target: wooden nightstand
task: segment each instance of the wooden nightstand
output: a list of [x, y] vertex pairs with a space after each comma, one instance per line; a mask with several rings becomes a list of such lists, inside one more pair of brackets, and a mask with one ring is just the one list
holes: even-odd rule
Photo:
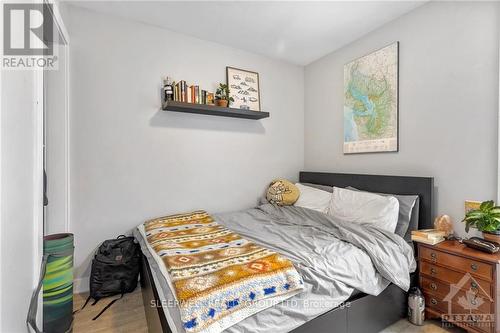
[[433, 246], [418, 242], [419, 276], [419, 285], [424, 294], [426, 303], [426, 318], [441, 318], [463, 328], [470, 332], [492, 333], [500, 332], [500, 308], [498, 295], [500, 291], [498, 287], [500, 279], [500, 254], [489, 254], [468, 248], [456, 241], [445, 241]]

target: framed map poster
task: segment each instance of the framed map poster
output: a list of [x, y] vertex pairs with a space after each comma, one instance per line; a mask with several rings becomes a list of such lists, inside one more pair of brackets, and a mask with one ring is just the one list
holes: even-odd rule
[[226, 67], [227, 82], [230, 92], [230, 97], [233, 97], [234, 101], [230, 103], [230, 107], [255, 111], [260, 111], [260, 101], [259, 78], [259, 73], [232, 67]]
[[344, 154], [380, 152], [395, 152], [399, 150], [398, 135], [398, 73], [399, 41], [344, 65]]

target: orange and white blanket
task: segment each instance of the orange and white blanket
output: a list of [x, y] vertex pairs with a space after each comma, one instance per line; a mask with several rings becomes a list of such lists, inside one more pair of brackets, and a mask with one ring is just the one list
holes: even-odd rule
[[219, 224], [203, 210], [190, 213], [167, 216], [147, 221], [144, 225], [148, 243], [160, 257], [167, 271], [178, 302], [183, 326], [187, 332], [196, 332], [217, 333], [262, 310], [295, 295], [303, 289], [303, 281], [290, 260], [273, 251], [253, 243]]

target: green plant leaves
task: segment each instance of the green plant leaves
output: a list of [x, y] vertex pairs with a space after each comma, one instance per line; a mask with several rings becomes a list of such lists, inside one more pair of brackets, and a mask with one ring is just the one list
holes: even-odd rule
[[482, 211], [485, 211], [490, 209], [493, 208], [494, 204], [494, 203], [491, 199], [490, 201], [486, 201], [482, 202], [479, 209]]
[[480, 231], [492, 232], [493, 231], [500, 230], [500, 206], [494, 206], [494, 201], [490, 200], [481, 203], [479, 209], [474, 210], [467, 212], [462, 222], [465, 222], [465, 229], [467, 233], [471, 227], [478, 229]]
[[218, 88], [216, 90], [216, 98], [229, 101], [234, 102], [234, 100], [231, 96], [230, 98], [230, 90], [228, 85], [226, 84], [220, 83]]

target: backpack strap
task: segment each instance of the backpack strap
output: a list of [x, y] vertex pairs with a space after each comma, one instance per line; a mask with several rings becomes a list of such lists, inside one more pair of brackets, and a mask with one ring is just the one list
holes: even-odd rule
[[114, 303], [122, 298], [123, 298], [124, 294], [123, 292], [120, 297], [116, 299], [113, 300], [100, 311], [92, 320], [95, 320], [99, 318], [107, 309], [111, 307]]
[[79, 312], [84, 309], [90, 300], [91, 298], [91, 296], [89, 295], [86, 300], [84, 304], [80, 309], [73, 311], [73, 315]]
[[[92, 320], [96, 320], [97, 319], [109, 308], [117, 301], [124, 297], [125, 291], [125, 284], [123, 280], [122, 279], [120, 283], [121, 287], [121, 296], [118, 298], [113, 300], [100, 311]], [[97, 301], [94, 303], [95, 304]]]

